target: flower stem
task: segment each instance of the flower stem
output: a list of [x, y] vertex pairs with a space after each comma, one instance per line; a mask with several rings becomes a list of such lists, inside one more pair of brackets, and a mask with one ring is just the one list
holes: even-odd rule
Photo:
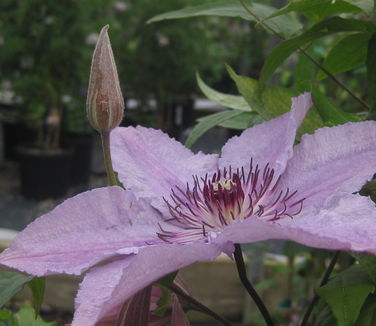
[[[331, 73], [324, 67], [315, 59], [311, 56], [303, 49], [299, 47], [298, 51], [304, 55], [315, 65], [320, 69], [335, 83], [344, 90], [355, 100], [361, 105], [368, 111], [371, 110], [367, 103], [357, 96], [348, 88]], [[278, 32], [268, 24], [261, 19], [245, 4], [244, 0], [239, 0], [241, 4], [248, 13], [256, 20], [258, 24], [260, 24], [274, 34], [283, 40], [287, 40], [284, 36]]]
[[[334, 268], [340, 254], [340, 251], [336, 251], [327, 269], [324, 274], [320, 283], [320, 287], [326, 284]], [[314, 307], [318, 301], [320, 297], [316, 294], [315, 294], [304, 316], [300, 325], [301, 326], [305, 326], [307, 323], [312, 312]]]
[[112, 164], [110, 148], [110, 131], [104, 131], [100, 132], [102, 142], [102, 146], [104, 158], [105, 167], [108, 179], [108, 185], [111, 186], [117, 185], [117, 181], [116, 176], [113, 169]]
[[265, 321], [268, 326], [274, 326], [274, 323], [267, 309], [262, 300], [248, 279], [242, 253], [242, 250], [239, 244], [235, 244], [234, 256], [238, 272], [240, 280], [247, 291], [257, 306], [263, 317]]
[[226, 326], [232, 326], [232, 324], [228, 321], [197, 300], [192, 297], [188, 294], [183, 291], [177, 286], [173, 284], [170, 286], [170, 290], [177, 294], [177, 295], [181, 297], [194, 306], [198, 308], [198, 310], [210, 316], [214, 319], [218, 321], [222, 324]]

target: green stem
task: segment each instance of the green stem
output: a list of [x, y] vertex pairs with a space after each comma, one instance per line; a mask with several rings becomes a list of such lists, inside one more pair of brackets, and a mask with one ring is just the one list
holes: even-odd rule
[[257, 293], [248, 279], [244, 262], [241, 248], [239, 244], [235, 244], [235, 248], [234, 255], [235, 260], [238, 271], [239, 277], [243, 285], [257, 306], [263, 317], [267, 325], [268, 326], [274, 326], [274, 323], [267, 309], [262, 300]]
[[113, 169], [112, 164], [110, 148], [110, 132], [100, 132], [102, 142], [102, 146], [104, 158], [105, 167], [108, 179], [108, 185], [111, 186], [117, 185], [117, 181], [116, 176]]
[[[324, 285], [328, 282], [330, 276], [334, 268], [340, 254], [340, 251], [336, 251], [325, 273], [324, 274], [320, 283], [320, 287]], [[301, 326], [305, 326], [307, 323], [312, 312], [314, 307], [318, 301], [320, 297], [316, 294], [315, 294], [304, 316], [300, 325]]]
[[[335, 83], [344, 90], [355, 100], [366, 109], [369, 111], [371, 110], [367, 103], [362, 100], [362, 99], [358, 97], [348, 88], [331, 73], [325, 68], [315, 59], [311, 56], [303, 49], [299, 48], [298, 50], [310, 60], [314, 64], [320, 69]], [[245, 4], [244, 0], [239, 0], [241, 4], [244, 8], [256, 21], [267, 29], [274, 34], [283, 40], [287, 40], [283, 35], [279, 33], [273, 28], [262, 20]]]

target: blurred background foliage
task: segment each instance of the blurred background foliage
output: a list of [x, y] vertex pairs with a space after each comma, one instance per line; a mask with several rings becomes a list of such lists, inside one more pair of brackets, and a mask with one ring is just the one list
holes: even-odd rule
[[[101, 27], [106, 24], [110, 25], [110, 35], [125, 98], [137, 99], [139, 106], [139, 115], [135, 115], [135, 122], [161, 127], [168, 130], [170, 126], [165, 123], [171, 113], [170, 107], [177, 102], [188, 102], [199, 94], [195, 78], [195, 72], [199, 71], [207, 77], [207, 81], [228, 90], [223, 62], [228, 63], [244, 72], [253, 65], [261, 66], [262, 51], [255, 51], [253, 63], [249, 40], [265, 33], [260, 31], [254, 35], [250, 33], [250, 27], [245, 23], [237, 19], [200, 18], [175, 22], [167, 21], [160, 24], [146, 24], [146, 21], [155, 15], [187, 5], [198, 4], [199, 1], [179, 0], [173, 1], [129, 0], [123, 1], [81, 0], [53, 1], [35, 0], [21, 1], [5, 0], [0, 2], [0, 85], [1, 89], [0, 102], [9, 102], [20, 107], [19, 114], [16, 118], [25, 121], [32, 129], [41, 130], [52, 110], [57, 109], [63, 120], [63, 128], [76, 131], [88, 131], [84, 106], [92, 52]], [[149, 109], [151, 99], [156, 101], [158, 110], [152, 113]]]

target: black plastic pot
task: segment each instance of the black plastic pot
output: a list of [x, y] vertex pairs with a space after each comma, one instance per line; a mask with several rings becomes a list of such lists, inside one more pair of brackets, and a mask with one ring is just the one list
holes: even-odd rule
[[67, 150], [62, 150], [57, 152], [51, 153], [38, 150], [26, 149], [22, 148], [18, 150], [20, 164], [21, 186], [21, 193], [26, 198], [38, 200], [42, 200], [50, 198], [61, 198], [66, 194], [70, 184], [72, 152]]
[[71, 186], [82, 185], [87, 185], [89, 181], [91, 169], [91, 161], [92, 153], [93, 137], [92, 135], [84, 134], [76, 134], [72, 133], [65, 136], [63, 142], [65, 148], [71, 148], [73, 152], [71, 168]]

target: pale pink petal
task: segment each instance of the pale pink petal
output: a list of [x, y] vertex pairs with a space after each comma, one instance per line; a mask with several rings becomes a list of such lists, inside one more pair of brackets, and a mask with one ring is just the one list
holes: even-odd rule
[[237, 168], [243, 167], [247, 168], [252, 157], [255, 165], [258, 164], [262, 169], [268, 162], [276, 171], [277, 175], [283, 172], [287, 162], [292, 156], [296, 132], [312, 104], [310, 93], [305, 93], [295, 98], [292, 98], [292, 107], [291, 111], [279, 117], [255, 126], [244, 131], [239, 137], [235, 136], [228, 141], [222, 149], [222, 154], [219, 160], [219, 166], [222, 168], [230, 166]]
[[329, 128], [322, 128], [316, 131], [314, 135], [304, 135], [300, 144], [295, 147], [294, 152], [294, 156], [289, 162], [281, 182], [292, 191], [297, 190], [301, 198], [306, 198], [304, 205], [306, 206], [313, 205], [319, 208], [324, 199], [337, 192], [345, 192], [350, 193], [358, 191], [366, 181], [371, 179], [376, 170], [376, 122], [372, 121], [367, 122], [349, 123], [340, 126]]
[[118, 173], [121, 181], [125, 187], [134, 191], [138, 197], [146, 197], [151, 198], [154, 206], [164, 211], [166, 210], [162, 196], [169, 198], [171, 188], [177, 185], [185, 189], [186, 183], [192, 181], [192, 175], [203, 175], [208, 172], [211, 172], [217, 169], [217, 155], [206, 155], [202, 153], [194, 154], [180, 143], [170, 137], [166, 134], [158, 130], [137, 126], [139, 127], [117, 128], [111, 132], [111, 146], [114, 168]]
[[137, 247], [145, 244], [145, 241], [159, 241], [155, 233], [159, 231], [158, 222], [160, 222], [159, 214], [152, 209], [145, 200], [137, 201], [132, 193], [117, 187], [108, 187], [85, 192], [67, 200], [50, 212], [34, 221], [23, 231], [19, 234], [9, 247], [0, 256], [0, 264], [6, 265], [34, 275], [43, 275], [57, 273], [79, 274], [84, 270], [102, 260], [120, 253], [127, 254], [137, 251]]
[[91, 270], [86, 276], [80, 287], [76, 300], [76, 309], [73, 321], [72, 326], [90, 326], [115, 309], [122, 303], [143, 288], [167, 274], [198, 261], [208, 260], [212, 260], [218, 256], [221, 251], [221, 247], [214, 244], [196, 243], [187, 245], [171, 244], [165, 244], [157, 246], [147, 246], [140, 250], [138, 254], [129, 256], [123, 259], [117, 260], [104, 266], [97, 267]]
[[274, 239], [292, 240], [313, 247], [340, 250], [365, 251], [376, 254], [376, 210], [375, 205], [369, 198], [358, 195], [346, 194], [348, 195], [334, 196], [328, 199], [323, 206], [322, 210], [318, 212], [312, 208], [303, 210], [301, 214], [296, 216], [292, 219], [288, 218], [284, 218], [274, 223], [266, 221], [261, 218], [250, 218], [243, 221], [239, 221], [232, 224], [213, 240], [215, 242], [232, 241], [235, 243], [248, 243]]
[[151, 293], [151, 285], [141, 290], [132, 296], [123, 306], [118, 317], [118, 324], [126, 326], [126, 325], [139, 326], [149, 326], [149, 313]]
[[172, 311], [171, 322], [171, 326], [190, 326], [190, 323], [179, 301], [178, 297], [174, 294], [172, 294]]

